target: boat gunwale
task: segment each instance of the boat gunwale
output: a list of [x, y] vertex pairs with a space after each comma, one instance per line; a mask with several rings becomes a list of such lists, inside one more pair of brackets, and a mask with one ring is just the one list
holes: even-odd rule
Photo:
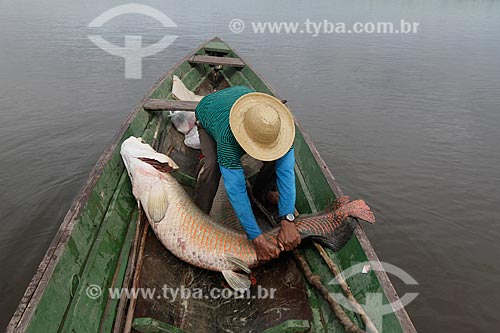
[[[231, 50], [267, 87], [275, 97], [280, 98], [272, 86], [236, 51], [221, 39], [216, 37], [203, 42], [195, 49], [180, 60], [155, 83], [143, 96], [129, 114], [124, 122], [93, 167], [86, 182], [73, 201], [67, 213], [25, 291], [7, 327], [6, 332], [24, 331], [29, 324], [31, 318], [43, 294], [45, 288], [52, 277], [54, 270], [62, 255], [75, 225], [105, 167], [129, 126], [149, 98], [165, 80], [171, 76], [180, 65], [187, 61], [201, 49], [212, 41], [218, 41], [227, 45]], [[294, 121], [315, 159], [335, 196], [342, 196], [343, 192], [335, 179], [332, 172], [320, 155], [312, 140], [294, 115]], [[362, 226], [358, 223], [355, 234], [363, 250], [370, 261], [380, 262], [378, 257]], [[399, 297], [393, 285], [385, 271], [374, 271], [381, 286], [390, 302], [394, 303], [399, 301]], [[417, 332], [405, 308], [401, 307], [395, 314], [399, 321], [404, 332], [416, 333]]]

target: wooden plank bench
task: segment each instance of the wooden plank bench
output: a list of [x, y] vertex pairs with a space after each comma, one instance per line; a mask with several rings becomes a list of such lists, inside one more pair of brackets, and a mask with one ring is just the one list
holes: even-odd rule
[[143, 106], [144, 109], [148, 111], [175, 111], [179, 110], [184, 111], [195, 111], [198, 102], [188, 101], [171, 100], [159, 99], [148, 99]]
[[[199, 102], [193, 101], [165, 100], [167, 99], [149, 99], [144, 103], [143, 108], [147, 111], [195, 111], [197, 106]], [[287, 100], [283, 99], [280, 101], [284, 104], [287, 104]]]
[[238, 58], [224, 57], [211, 56], [203, 55], [194, 55], [187, 60], [191, 63], [199, 63], [213, 65], [219, 65], [235, 67], [243, 67], [246, 65], [245, 64], [242, 60]]

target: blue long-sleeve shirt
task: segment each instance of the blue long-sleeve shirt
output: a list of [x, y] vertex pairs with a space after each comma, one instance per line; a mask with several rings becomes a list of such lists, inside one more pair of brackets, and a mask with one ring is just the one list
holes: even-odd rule
[[[246, 182], [243, 169], [229, 169], [220, 165], [220, 169], [223, 177], [226, 190], [230, 201], [236, 213], [239, 220], [247, 234], [248, 238], [252, 240], [262, 234], [254, 215], [251, 206], [246, 187]], [[288, 153], [276, 161], [277, 186], [279, 193], [279, 198], [278, 207], [280, 216], [294, 213], [296, 194], [294, 166], [295, 164], [294, 151], [293, 147]]]

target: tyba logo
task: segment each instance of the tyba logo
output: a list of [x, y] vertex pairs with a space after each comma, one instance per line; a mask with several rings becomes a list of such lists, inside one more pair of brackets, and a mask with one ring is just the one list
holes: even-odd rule
[[[119, 56], [125, 58], [125, 78], [139, 79], [142, 78], [142, 58], [153, 55], [163, 50], [173, 43], [178, 36], [169, 35], [165, 35], [161, 40], [156, 43], [142, 48], [142, 36], [132, 35], [125, 35], [125, 40], [124, 47], [120, 47], [108, 42], [99, 35], [88, 35], [88, 38], [96, 45], [103, 50], [113, 55]], [[160, 11], [154, 8], [144, 5], [130, 3], [132, 4], [121, 5], [113, 8], [103, 13], [90, 22], [88, 27], [95, 28], [101, 27], [107, 22], [116, 17], [127, 14], [139, 14], [149, 16], [157, 20], [165, 27], [178, 27], [170, 18]]]

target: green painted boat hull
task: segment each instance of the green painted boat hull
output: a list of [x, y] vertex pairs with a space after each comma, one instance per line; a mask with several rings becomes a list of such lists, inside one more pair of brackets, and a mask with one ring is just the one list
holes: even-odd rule
[[[166, 128], [169, 119], [160, 112], [148, 112], [142, 107], [148, 99], [172, 99], [171, 88], [173, 75], [179, 76], [187, 87], [194, 91], [207, 81], [207, 77], [213, 73], [213, 66], [206, 64], [193, 64], [188, 61], [192, 55], [214, 55], [242, 58], [222, 40], [216, 38], [205, 43], [183, 59], [169, 72], [160, 79], [135, 107], [110, 145], [98, 161], [85, 185], [71, 207], [8, 326], [7, 332], [112, 332], [123, 326], [123, 309], [118, 299], [111, 299], [106, 292], [110, 287], [121, 288], [127, 279], [133, 242], [136, 235], [139, 212], [131, 191], [131, 185], [119, 153], [120, 144], [130, 136], [140, 136], [150, 144], [158, 128]], [[296, 153], [297, 195], [296, 207], [301, 214], [319, 211], [330, 205], [342, 193], [330, 171], [299, 123], [294, 145]], [[343, 328], [325, 301], [315, 289], [303, 281], [304, 302], [300, 305], [307, 309], [307, 318], [289, 318], [280, 322], [265, 323], [261, 328], [267, 332], [345, 332]], [[393, 286], [384, 272], [371, 271], [366, 274], [358, 274], [347, 280], [359, 303], [364, 304], [369, 294], [381, 294], [384, 303], [395, 302], [398, 298]], [[343, 270], [362, 262], [379, 261], [361, 226], [358, 226], [354, 236], [340, 252], [327, 252], [336, 264]], [[270, 86], [249, 65], [242, 67], [223, 66], [220, 72], [228, 85], [245, 85], [258, 91], [277, 96]], [[303, 247], [301, 251], [314, 272], [332, 292], [341, 293], [340, 288], [328, 284], [334, 277], [313, 247]], [[186, 327], [176, 327], [176, 321], [166, 322], [146, 316], [135, 316], [133, 324], [136, 332], [184, 332]], [[400, 310], [384, 315], [381, 323], [384, 332], [417, 332], [404, 309]], [[89, 297], [88, 292], [90, 286], [104, 290], [103, 295], [95, 298]], [[362, 328], [363, 323], [357, 314], [347, 311], [350, 319]], [[192, 186], [193, 177], [185, 176], [184, 183]], [[368, 315], [377, 317], [376, 309]]]

